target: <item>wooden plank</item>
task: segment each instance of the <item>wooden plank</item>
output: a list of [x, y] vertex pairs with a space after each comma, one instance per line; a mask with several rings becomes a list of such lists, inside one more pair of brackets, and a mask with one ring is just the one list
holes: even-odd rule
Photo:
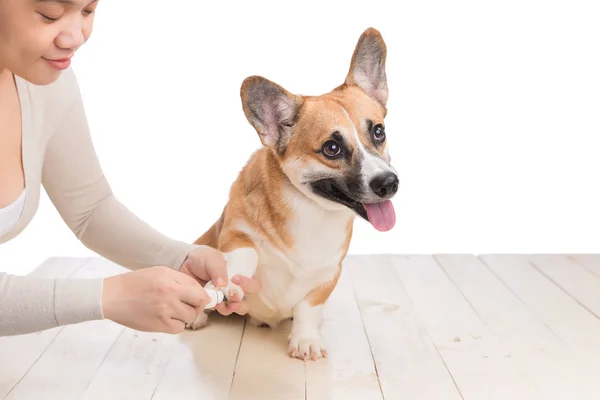
[[139, 332], [126, 327], [103, 360], [95, 375], [91, 380], [81, 399], [122, 399], [133, 400], [140, 399], [147, 400], [151, 398], [163, 374], [178, 339], [175, 335], [159, 333]]
[[526, 258], [548, 278], [586, 308], [597, 317], [600, 317], [600, 278], [574, 259], [563, 255], [528, 255]]
[[[8, 400], [19, 399], [60, 398], [80, 398], [110, 348], [124, 328], [107, 320], [102, 321], [92, 321], [62, 327], [56, 337], [24, 377], [6, 398]], [[70, 277], [75, 278], [101, 278], [121, 273], [127, 270], [102, 258], [91, 258]]]
[[579, 303], [548, 279], [525, 258], [517, 255], [481, 255], [480, 258], [510, 290], [538, 316], [576, 355], [596, 369], [600, 366], [600, 321], [591, 313], [582, 307]]
[[352, 280], [346, 268], [354, 262], [350, 256], [344, 263], [342, 273], [336, 287], [324, 307], [324, 318], [321, 330], [328, 353], [328, 358], [316, 362], [306, 361], [306, 398], [313, 400], [328, 400], [332, 399], [349, 400], [382, 400], [382, 394], [373, 358], [360, 313], [352, 287]]
[[305, 400], [305, 364], [300, 360], [291, 358], [288, 354], [288, 336], [291, 331], [291, 321], [284, 321], [277, 329], [259, 328], [247, 323], [245, 328], [238, 358], [229, 400]]
[[151, 400], [192, 399], [215, 400], [227, 399], [232, 383], [235, 366], [244, 328], [244, 317], [236, 316], [224, 317], [215, 312], [211, 314], [209, 325], [199, 331], [187, 331], [181, 334], [178, 342], [172, 351], [172, 357], [160, 382]]
[[118, 335], [113, 334], [109, 336], [110, 346], [101, 360], [94, 360], [94, 364], [100, 361], [94, 375], [86, 377], [86, 386], [83, 393], [77, 398], [88, 399], [125, 399], [129, 400], [140, 399], [148, 400], [152, 398], [165, 372], [170, 359], [174, 354], [178, 354], [179, 336], [161, 333], [141, 332], [125, 327]]
[[375, 256], [353, 256], [351, 265], [346, 268], [351, 274], [361, 314], [378, 370], [384, 398], [389, 399], [449, 400], [457, 400], [462, 398], [451, 376], [402, 284], [394, 272], [390, 256], [383, 255]]
[[[22, 335], [6, 337], [0, 337], [0, 352], [2, 361], [0, 363], [0, 398], [4, 398], [20, 381], [53, 341], [56, 337], [63, 327], [57, 327], [45, 331]], [[74, 275], [86, 262], [87, 258], [51, 258], [44, 262], [31, 273], [30, 276], [48, 278], [65, 278]]]
[[600, 254], [567, 254], [566, 257], [573, 261], [578, 263], [587, 269], [595, 275], [595, 276], [600, 277]]
[[543, 399], [542, 395], [529, 379], [518, 372], [510, 355], [500, 344], [497, 337], [493, 335], [431, 256], [399, 256], [393, 258], [395, 269], [421, 317], [429, 333], [450, 371], [464, 399], [468, 400], [475, 399], [512, 399]]
[[600, 399], [600, 387], [597, 383], [598, 372], [584, 365], [554, 333], [525, 305], [505, 286], [491, 272], [479, 259], [471, 255], [439, 255], [436, 259], [452, 281], [458, 288], [491, 331], [508, 351], [514, 363], [525, 374], [530, 377], [547, 399]]
[[211, 318], [211, 323], [204, 330], [184, 332], [180, 335], [171, 335], [159, 333], [139, 332], [126, 327], [103, 360], [81, 399], [159, 399], [184, 398], [221, 399], [226, 397], [230, 387], [243, 328], [243, 320], [236, 318], [224, 319], [215, 314]]

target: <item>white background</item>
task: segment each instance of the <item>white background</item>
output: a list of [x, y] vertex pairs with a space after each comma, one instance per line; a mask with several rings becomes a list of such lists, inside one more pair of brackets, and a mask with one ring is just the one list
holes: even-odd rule
[[[242, 113], [238, 88], [245, 77], [258, 73], [299, 94], [322, 94], [343, 82], [357, 38], [370, 25], [381, 31], [388, 47], [389, 116], [385, 123], [394, 165], [400, 174], [401, 188], [395, 200], [397, 225], [391, 232], [381, 233], [358, 219], [350, 253], [379, 253], [598, 252], [600, 219], [599, 156], [600, 108], [600, 3], [592, 1], [422, 1], [410, 2], [372, 1], [234, 2], [100, 0], [93, 37], [74, 59], [98, 156], [116, 195], [126, 206], [163, 233], [182, 240], [193, 241], [216, 220], [227, 198], [229, 186], [248, 157], [261, 143]], [[49, 256], [92, 255], [71, 233], [43, 194], [38, 214], [23, 234], [0, 248], [0, 264], [4, 270], [25, 274]]]

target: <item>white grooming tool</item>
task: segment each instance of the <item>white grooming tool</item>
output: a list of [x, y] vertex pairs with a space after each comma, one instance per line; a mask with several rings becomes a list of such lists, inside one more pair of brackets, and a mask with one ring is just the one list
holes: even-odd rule
[[204, 309], [211, 309], [215, 307], [218, 304], [224, 301], [226, 299], [225, 298], [224, 294], [220, 291], [213, 289], [209, 288], [205, 288], [205, 289], [207, 293], [211, 298], [211, 302], [206, 305]]

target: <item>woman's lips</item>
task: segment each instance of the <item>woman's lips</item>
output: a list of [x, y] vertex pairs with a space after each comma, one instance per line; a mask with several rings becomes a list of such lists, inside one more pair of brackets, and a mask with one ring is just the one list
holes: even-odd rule
[[55, 59], [50, 59], [44, 58], [48, 63], [50, 66], [58, 70], [64, 70], [66, 69], [70, 66], [71, 60], [70, 56], [69, 58]]

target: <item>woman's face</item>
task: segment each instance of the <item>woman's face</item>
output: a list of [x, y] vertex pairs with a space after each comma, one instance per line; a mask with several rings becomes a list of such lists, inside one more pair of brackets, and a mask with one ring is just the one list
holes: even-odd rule
[[97, 5], [97, 0], [0, 0], [0, 70], [6, 69], [26, 80], [38, 85], [44, 85], [54, 82], [59, 76], [62, 70], [66, 69], [70, 63], [70, 59], [78, 48], [86, 42], [92, 30], [95, 9]]

